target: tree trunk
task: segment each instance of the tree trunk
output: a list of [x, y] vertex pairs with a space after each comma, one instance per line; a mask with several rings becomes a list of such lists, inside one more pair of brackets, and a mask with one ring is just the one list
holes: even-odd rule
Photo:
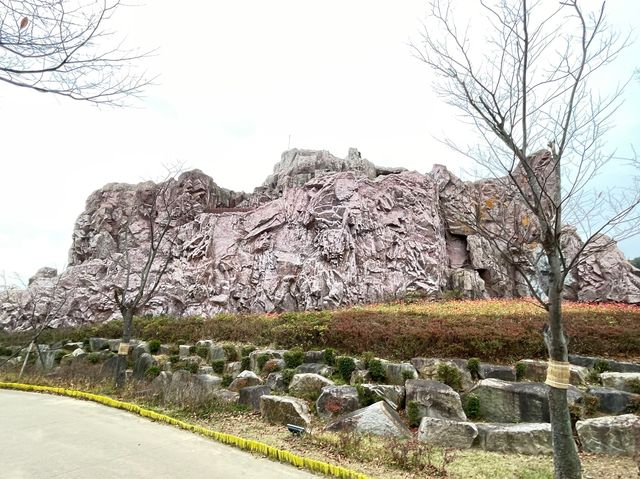
[[128, 361], [128, 349], [131, 338], [132, 332], [133, 309], [128, 308], [124, 308], [121, 310], [123, 318], [123, 333], [121, 345], [126, 345], [127, 350], [127, 354], [120, 354], [120, 350], [117, 357], [118, 359], [115, 374], [115, 384], [116, 388], [120, 389], [125, 386], [126, 376], [126, 372]]
[[[567, 390], [549, 386], [548, 394], [553, 446], [554, 468], [554, 479], [581, 479], [581, 465], [573, 435], [567, 399]], [[568, 358], [567, 343], [563, 328], [562, 307], [562, 292], [563, 288], [561, 272], [561, 262], [558, 254], [555, 250], [547, 253], [550, 269], [548, 294], [549, 298], [549, 331], [547, 343], [550, 358], [556, 361], [566, 362]]]

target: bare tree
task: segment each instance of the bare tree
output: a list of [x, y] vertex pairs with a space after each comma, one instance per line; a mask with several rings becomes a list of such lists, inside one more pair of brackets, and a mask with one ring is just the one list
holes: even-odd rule
[[68, 285], [64, 285], [66, 278], [64, 272], [58, 275], [54, 269], [44, 268], [46, 274], [41, 278], [34, 278], [34, 283], [28, 287], [21, 281], [23, 288], [8, 286], [6, 279], [3, 274], [2, 306], [2, 314], [11, 318], [11, 329], [21, 330], [28, 333], [28, 340], [10, 357], [3, 362], [0, 367], [4, 365], [17, 356], [26, 348], [28, 348], [19, 376], [23, 375], [30, 356], [35, 348], [36, 360], [44, 370], [47, 364], [44, 358], [39, 341], [41, 335], [59, 317], [73, 291]]
[[150, 182], [142, 183], [136, 187], [132, 201], [127, 207], [124, 220], [113, 236], [114, 241], [108, 258], [111, 299], [122, 315], [123, 327], [118, 367], [116, 373], [116, 386], [121, 387], [124, 383], [124, 372], [126, 368], [126, 360], [132, 335], [133, 318], [149, 305], [161, 290], [162, 280], [175, 255], [174, 249], [178, 240], [179, 226], [189, 219], [192, 205], [179, 194], [172, 171], [165, 180], [157, 184]]
[[121, 105], [126, 97], [138, 95], [150, 82], [133, 67], [148, 54], [122, 50], [122, 45], [106, 27], [121, 4], [120, 0], [74, 0], [70, 2], [55, 0], [2, 0], [0, 4], [0, 81], [13, 85], [47, 93], [52, 93], [79, 100], [102, 104]]
[[[484, 41], [471, 36], [472, 28], [458, 28], [450, 2], [433, 0], [429, 17], [419, 42], [412, 44], [414, 54], [436, 73], [435, 87], [438, 94], [459, 112], [478, 134], [477, 146], [463, 146], [460, 141], [444, 140], [448, 145], [480, 164], [495, 175], [497, 188], [476, 192], [475, 201], [456, 213], [473, 232], [489, 243], [493, 251], [514, 270], [517, 277], [549, 312], [545, 337], [550, 360], [547, 379], [553, 440], [555, 478], [573, 479], [581, 477], [581, 464], [573, 438], [567, 396], [569, 374], [568, 351], [562, 314], [563, 291], [573, 271], [586, 257], [612, 245], [609, 235], [621, 238], [637, 233], [640, 196], [634, 184], [600, 193], [593, 185], [593, 179], [616, 158], [603, 150], [603, 137], [611, 125], [611, 118], [620, 103], [624, 81], [606, 96], [590, 87], [597, 72], [610, 63], [628, 44], [628, 37], [621, 37], [606, 26], [603, 1], [595, 11], [587, 11], [578, 0], [567, 0], [554, 4], [523, 0], [502, 0], [493, 5], [481, 0]], [[569, 217], [586, 239], [580, 241], [575, 230], [564, 225]]]

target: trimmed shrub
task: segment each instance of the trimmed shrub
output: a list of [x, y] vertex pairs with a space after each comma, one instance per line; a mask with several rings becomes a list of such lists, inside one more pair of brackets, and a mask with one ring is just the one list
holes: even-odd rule
[[290, 383], [293, 378], [294, 375], [296, 374], [294, 369], [284, 369], [282, 372], [282, 376], [284, 387], [288, 389]]
[[242, 357], [247, 357], [251, 354], [250, 353], [256, 350], [256, 347], [251, 345], [246, 345], [241, 347], [241, 353]]
[[441, 363], [438, 367], [437, 372], [437, 377], [438, 381], [442, 382], [457, 391], [460, 391], [462, 388], [462, 377], [460, 371], [454, 366], [445, 363]]
[[363, 359], [365, 369], [368, 369], [370, 361], [374, 359], [375, 357], [374, 353], [367, 351], [362, 354], [362, 361]]
[[351, 375], [356, 368], [355, 362], [353, 358], [346, 356], [342, 356], [337, 358], [336, 364], [339, 375], [346, 383], [350, 382]]
[[241, 358], [241, 369], [244, 370], [250, 370], [250, 357], [246, 356]]
[[334, 348], [325, 348], [323, 355], [324, 362], [328, 365], [333, 366], [335, 365], [336, 356]]
[[224, 370], [225, 362], [225, 361], [221, 359], [219, 360], [214, 360], [211, 364], [213, 371], [214, 372], [218, 374], [222, 374]]
[[410, 401], [407, 403], [406, 410], [407, 417], [410, 427], [418, 427], [421, 420], [419, 403], [416, 401]]
[[472, 378], [476, 380], [479, 379], [480, 366], [480, 362], [479, 358], [469, 358], [467, 362], [467, 367], [471, 374]]
[[226, 388], [227, 387], [232, 383], [233, 379], [231, 375], [227, 374], [223, 375], [221, 385], [221, 386]]
[[605, 360], [601, 359], [597, 359], [594, 363], [592, 368], [595, 372], [600, 373], [606, 372], [610, 370], [609, 364]]
[[379, 400], [378, 396], [370, 390], [364, 388], [361, 384], [358, 384], [355, 386], [357, 391], [360, 407], [366, 407], [373, 404]]
[[94, 353], [89, 353], [86, 357], [87, 362], [91, 363], [92, 364], [98, 364], [96, 363], [100, 362], [101, 358], [100, 354], [93, 352]]
[[527, 365], [523, 363], [517, 363], [516, 366], [516, 379], [517, 381], [521, 381], [524, 377], [526, 375], [527, 369]]
[[469, 394], [465, 399], [463, 406], [466, 415], [468, 419], [480, 419], [480, 400], [478, 396], [474, 394]]
[[294, 369], [304, 363], [304, 351], [300, 348], [294, 348], [289, 351], [286, 351], [283, 356], [285, 363], [287, 368]]
[[207, 359], [209, 355], [210, 349], [211, 348], [207, 345], [200, 345], [202, 346], [197, 346], [195, 349], [195, 354], [200, 357], [204, 359]]
[[264, 366], [269, 359], [270, 359], [268, 354], [264, 353], [257, 355], [256, 361], [258, 370], [260, 373], [264, 367]]
[[151, 379], [152, 379], [156, 377], [160, 374], [161, 370], [160, 366], [156, 365], [151, 365], [145, 372], [145, 377]]
[[640, 379], [635, 378], [628, 381], [628, 383], [629, 391], [636, 394], [640, 394]]
[[153, 339], [148, 342], [149, 352], [150, 354], [154, 355], [156, 354], [160, 351], [161, 343], [158, 339]]
[[378, 359], [373, 359], [369, 361], [368, 371], [371, 378], [374, 382], [384, 382], [386, 379], [386, 372], [383, 366], [381, 361]]
[[236, 346], [232, 344], [225, 344], [222, 346], [226, 357], [228, 362], [234, 362], [238, 360], [239, 359], [238, 350]]

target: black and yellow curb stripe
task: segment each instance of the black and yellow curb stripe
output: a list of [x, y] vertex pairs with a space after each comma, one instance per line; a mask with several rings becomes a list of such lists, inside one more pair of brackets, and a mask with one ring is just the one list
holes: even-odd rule
[[259, 454], [280, 462], [290, 464], [296, 467], [344, 479], [372, 479], [368, 476], [345, 468], [320, 461], [300, 456], [291, 452], [273, 447], [261, 442], [244, 438], [212, 430], [204, 427], [189, 423], [146, 409], [134, 404], [112, 399], [108, 397], [71, 389], [27, 384], [0, 382], [0, 389], [5, 389], [32, 392], [47, 393], [87, 400], [118, 409], [124, 410], [152, 420], [176, 426], [182, 429], [203, 435], [221, 443]]

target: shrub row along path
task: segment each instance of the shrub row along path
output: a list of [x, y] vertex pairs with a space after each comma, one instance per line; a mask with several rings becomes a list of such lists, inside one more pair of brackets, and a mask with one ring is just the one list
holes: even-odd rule
[[318, 476], [237, 450], [185, 431], [144, 419], [130, 414], [93, 403], [61, 397], [13, 391], [0, 391], [0, 476], [17, 479], [45, 476], [52, 479], [65, 478], [112, 478], [119, 475], [136, 478], [189, 477], [285, 479], [290, 478], [318, 478]]

